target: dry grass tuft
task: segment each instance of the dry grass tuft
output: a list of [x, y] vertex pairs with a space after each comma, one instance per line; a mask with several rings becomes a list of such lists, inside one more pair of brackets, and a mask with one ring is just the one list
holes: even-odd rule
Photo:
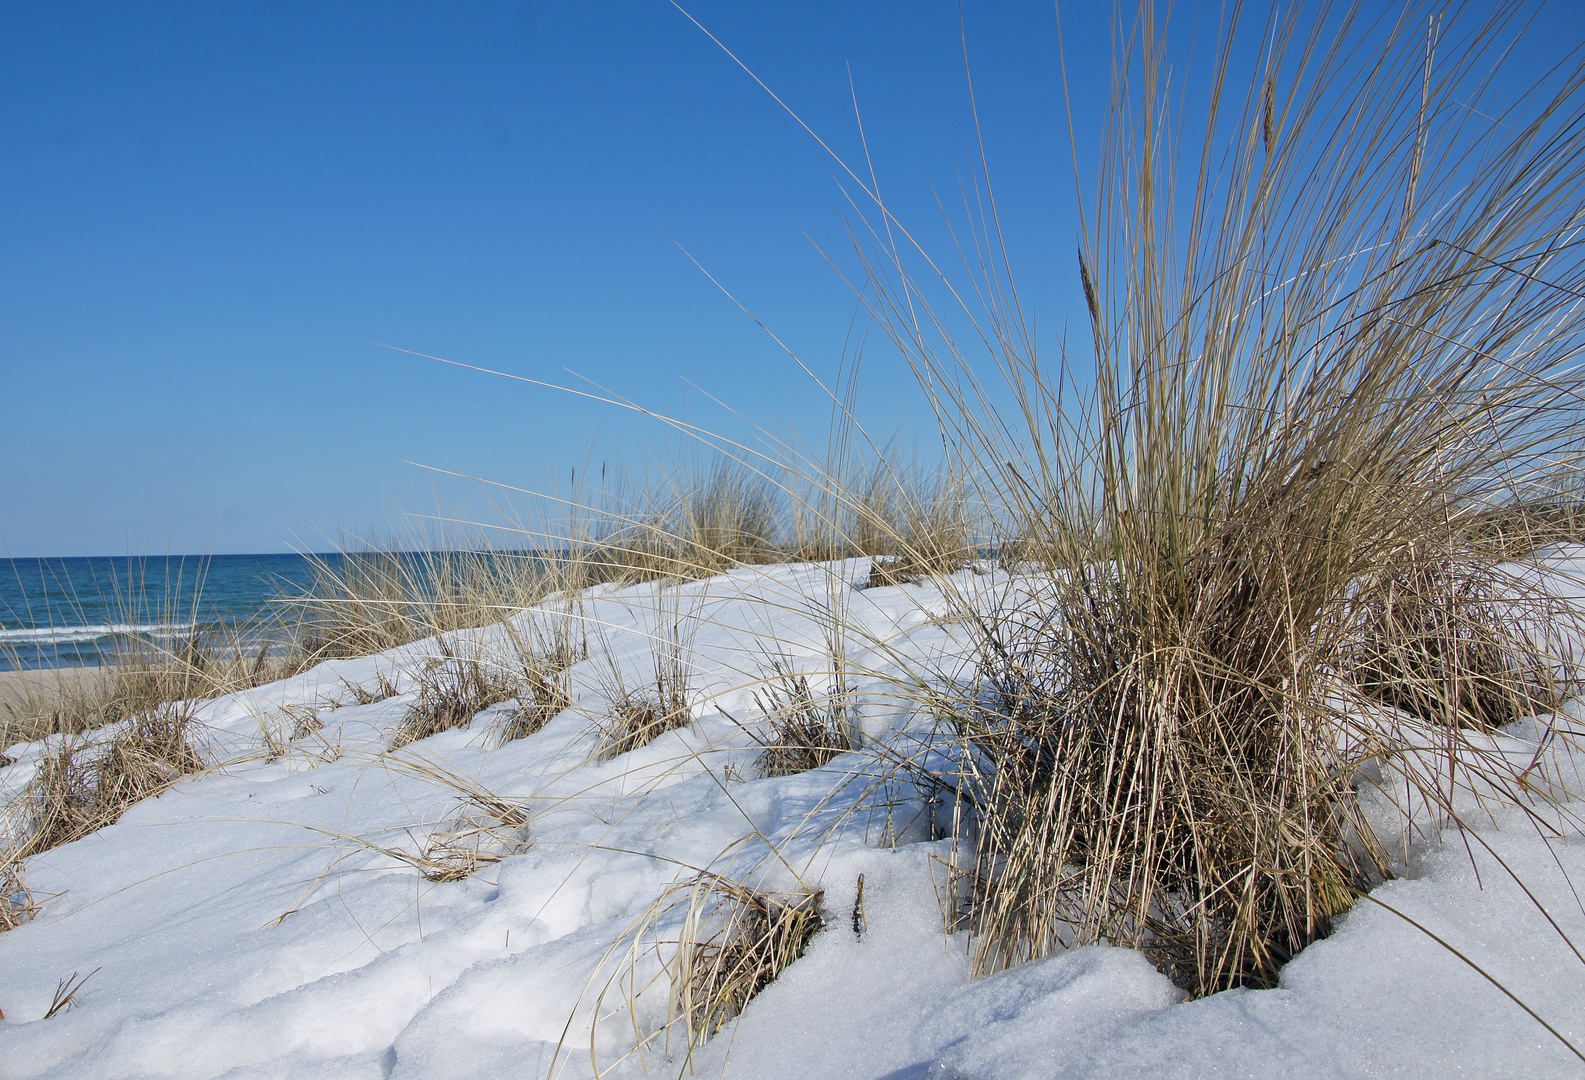
[[612, 546], [630, 581], [654, 577], [699, 578], [718, 574], [737, 565], [780, 561], [783, 557], [779, 549], [780, 517], [771, 485], [755, 473], [726, 461], [719, 461], [694, 483], [649, 494], [634, 526], [613, 536]]
[[570, 610], [547, 614], [533, 622], [529, 640], [524, 641], [510, 623], [505, 624], [511, 633], [524, 675], [519, 694], [519, 708], [505, 718], [499, 736], [499, 744], [503, 744], [535, 734], [548, 722], [573, 704], [566, 678], [567, 669], [588, 658], [588, 644], [581, 617]]
[[782, 511], [777, 486], [756, 471], [725, 457], [702, 469], [697, 463], [684, 463], [656, 484], [619, 477], [605, 490], [579, 492], [581, 501], [564, 500], [570, 516], [553, 531], [535, 536], [556, 552], [555, 565], [561, 591], [568, 594], [606, 583], [632, 584], [659, 579], [690, 580], [712, 576], [738, 565], [784, 561], [786, 556], [780, 545]]
[[1004, 636], [982, 661], [981, 697], [949, 717], [963, 749], [962, 796], [976, 813], [975, 896], [976, 968], [987, 972], [1097, 940], [1138, 947], [1178, 984], [1203, 991], [1244, 984], [1263, 985], [1306, 942], [1324, 934], [1369, 876], [1342, 845], [1349, 771], [1313, 747], [1322, 735], [1302, 706], [1305, 690], [1283, 685], [1281, 654], [1254, 666], [1236, 651], [1265, 635], [1155, 622], [1164, 612], [1140, 612], [1112, 581], [1089, 581], [1087, 606], [1062, 602], [1058, 612], [999, 629]]
[[159, 794], [184, 776], [201, 771], [205, 767], [191, 740], [192, 717], [180, 705], [168, 704], [126, 720], [123, 728], [109, 737], [90, 741], [65, 741], [56, 752], [40, 760], [36, 774], [20, 797], [29, 819], [13, 857], [24, 858], [80, 838], [117, 821], [127, 808], [142, 800]]
[[769, 721], [770, 736], [756, 759], [761, 777], [790, 776], [823, 766], [840, 754], [854, 749], [848, 697], [839, 687], [834, 693], [817, 698], [811, 689], [806, 675], [790, 671], [785, 661], [772, 660], [770, 677], [753, 695], [756, 704]]
[[314, 580], [307, 594], [293, 599], [295, 619], [307, 629], [303, 651], [317, 659], [368, 655], [425, 637], [430, 624], [417, 614], [427, 590], [414, 582], [414, 573], [400, 552], [345, 552], [335, 561], [310, 554]]
[[59, 981], [50, 1006], [42, 1018], [48, 1020], [75, 1007], [77, 994], [88, 980], [101, 969], [96, 968], [85, 975], [79, 975], [76, 971], [69, 977]]
[[501, 745], [535, 734], [548, 722], [573, 704], [563, 673], [567, 665], [560, 664], [560, 658], [531, 658], [525, 665], [525, 676], [522, 684], [515, 696], [520, 699], [519, 707], [505, 717], [498, 740]]
[[688, 912], [673, 977], [674, 1009], [688, 1025], [691, 1045], [702, 1045], [728, 1021], [739, 1015], [753, 997], [803, 954], [811, 939], [824, 926], [822, 891], [766, 892], [711, 874], [703, 874], [691, 886]]
[[304, 663], [331, 658], [364, 656], [440, 634], [492, 624], [567, 585], [567, 564], [557, 557], [530, 552], [482, 550], [402, 550], [395, 548], [344, 552], [335, 557], [307, 556], [313, 562], [314, 580], [306, 595], [281, 598], [295, 629]]
[[49, 1009], [44, 1012], [44, 1020], [52, 1020], [64, 1012], [70, 1012], [78, 1002], [78, 992], [89, 979], [94, 979], [100, 970], [96, 967], [86, 975], [80, 975], [76, 972], [71, 972], [71, 976], [55, 984], [55, 993], [49, 1001]]
[[967, 565], [968, 560], [960, 556], [945, 560], [933, 561], [906, 554], [898, 556], [874, 558], [865, 587], [870, 588], [916, 584], [934, 575], [944, 575], [953, 573]]
[[[266, 760], [273, 761], [295, 754], [303, 754], [307, 760], [321, 762], [331, 761], [340, 757], [340, 747], [331, 743], [322, 733], [326, 725], [319, 715], [322, 710], [339, 707], [335, 702], [327, 705], [282, 705], [277, 710], [267, 711], [257, 717], [260, 735], [266, 751]], [[298, 745], [300, 740], [311, 739], [318, 744], [315, 748], [306, 750]]]
[[482, 866], [495, 863], [525, 850], [528, 844], [527, 833], [531, 814], [523, 807], [483, 791], [473, 791], [462, 798], [462, 808], [457, 817], [427, 834], [423, 854], [412, 861], [425, 879], [436, 882], [456, 881], [470, 876]]
[[1479, 514], [1474, 522], [1473, 531], [1476, 539], [1493, 545], [1504, 557], [1520, 560], [1551, 544], [1585, 542], [1585, 505], [1575, 492], [1543, 497], [1522, 497]]
[[397, 685], [382, 672], [376, 674], [376, 686], [372, 689], [343, 680], [343, 684], [352, 695], [352, 703], [361, 706], [380, 702], [397, 694]]
[[464, 656], [443, 637], [438, 640], [440, 655], [429, 660], [419, 675], [418, 698], [408, 709], [390, 742], [390, 749], [396, 749], [415, 741], [470, 723], [477, 714], [490, 706], [519, 697], [529, 676], [519, 667], [478, 656]]
[[607, 712], [599, 722], [599, 743], [594, 757], [599, 761], [608, 761], [646, 745], [668, 732], [687, 726], [693, 719], [690, 701], [690, 674], [686, 658], [687, 647], [682, 626], [684, 615], [673, 610], [672, 618], [661, 627], [662, 638], [655, 645], [652, 681], [642, 690], [630, 691], [623, 683], [619, 672], [613, 669], [605, 694], [608, 704]]
[[12, 929], [29, 920], [36, 911], [36, 904], [27, 886], [24, 867], [20, 856], [13, 852], [0, 854], [0, 932]]
[[[871, 585], [897, 584], [956, 571], [975, 557], [975, 524], [970, 500], [972, 487], [956, 474], [927, 475], [921, 469], [883, 460], [867, 468], [816, 467], [804, 470], [802, 488], [792, 494], [790, 537], [784, 544], [786, 557], [801, 561], [823, 561], [868, 556], [875, 560], [881, 576], [872, 575]], [[885, 577], [885, 567], [899, 571], [896, 580]]]
[[631, 693], [621, 689], [610, 703], [609, 710], [600, 723], [600, 744], [596, 756], [597, 760], [608, 761], [646, 745], [668, 732], [687, 726], [692, 720], [685, 681], [657, 668], [656, 680], [643, 691]]

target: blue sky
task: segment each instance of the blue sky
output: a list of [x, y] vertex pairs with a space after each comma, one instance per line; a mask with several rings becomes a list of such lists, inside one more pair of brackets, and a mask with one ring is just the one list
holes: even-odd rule
[[[836, 370], [855, 309], [852, 295], [815, 246], [846, 258], [845, 199], [820, 148], [706, 36], [666, 0], [548, 5], [501, 3], [5, 4], [0, 20], [0, 365], [6, 421], [0, 428], [0, 542], [11, 555], [280, 551], [390, 524], [392, 506], [422, 504], [430, 481], [411, 461], [543, 489], [583, 460], [641, 463], [676, 447], [675, 437], [618, 409], [417, 359], [373, 342], [564, 383], [570, 369], [646, 406], [731, 432], [784, 421], [816, 437], [829, 411], [815, 387], [678, 249], [682, 245], [824, 377]], [[698, 0], [688, 8], [845, 155], [861, 157], [847, 80], [850, 67], [881, 185], [896, 209], [938, 251], [946, 249], [934, 192], [955, 199], [972, 135], [955, 4], [939, 2], [748, 3]], [[1047, 340], [1082, 311], [1071, 258], [1078, 231], [1052, 9], [1048, 3], [968, 3], [964, 16], [991, 164], [1023, 297]], [[1081, 155], [1092, 150], [1108, 83], [1110, 5], [1073, 5], [1063, 14]], [[860, 387], [863, 421], [929, 443], [933, 428], [905, 370], [874, 349]], [[689, 387], [690, 381], [744, 413], [738, 421]]]

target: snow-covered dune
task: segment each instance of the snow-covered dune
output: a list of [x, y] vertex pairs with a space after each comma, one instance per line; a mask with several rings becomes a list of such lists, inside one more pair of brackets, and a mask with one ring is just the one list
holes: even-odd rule
[[[1585, 961], [1585, 909], [1568, 880], [1585, 881], [1585, 839], [1569, 826], [1547, 842], [1517, 807], [1483, 817], [1476, 842], [1454, 829], [1413, 841], [1406, 877], [1387, 882], [1287, 966], [1278, 989], [1227, 992], [1190, 1002], [1137, 951], [1094, 946], [972, 981], [965, 935], [948, 932], [953, 844], [939, 810], [894, 764], [927, 725], [907, 687], [963, 677], [963, 651], [943, 588], [993, 604], [1019, 584], [998, 571], [967, 570], [943, 583], [859, 590], [868, 563], [747, 568], [702, 583], [597, 588], [574, 610], [555, 601], [499, 626], [448, 637], [451, 651], [500, 658], [554, 620], [575, 617], [590, 654], [567, 672], [573, 705], [528, 738], [499, 742], [512, 703], [489, 707], [467, 725], [388, 751], [438, 643], [430, 640], [374, 657], [327, 663], [292, 679], [200, 705], [201, 744], [216, 768], [134, 806], [115, 825], [27, 861], [36, 917], [0, 937], [0, 1078], [441, 1078], [688, 1074], [767, 1078], [1365, 1076], [1585, 1076], [1581, 1061], [1500, 988], [1521, 1000], [1577, 1046], [1585, 1045]], [[769, 892], [821, 891], [824, 925], [800, 957], [705, 1044], [690, 1049], [666, 972], [690, 914], [688, 885], [704, 870]], [[770, 670], [805, 671], [817, 693], [830, 692], [834, 654], [850, 669], [861, 747], [807, 773], [761, 779], [756, 763], [764, 717], [754, 693]], [[693, 722], [631, 752], [600, 761], [598, 725], [618, 687], [644, 688], [668, 648], [685, 658]], [[431, 881], [422, 862], [461, 835], [487, 860], [459, 880]], [[15, 801], [47, 746], [11, 747], [0, 794]], [[1510, 738], [1533, 748], [1554, 722], [1578, 728], [1585, 709], [1527, 723]], [[92, 972], [70, 1009], [45, 1020], [60, 980]], [[521, 809], [520, 822], [488, 818], [480, 793]], [[396, 695], [357, 705], [382, 685]]]

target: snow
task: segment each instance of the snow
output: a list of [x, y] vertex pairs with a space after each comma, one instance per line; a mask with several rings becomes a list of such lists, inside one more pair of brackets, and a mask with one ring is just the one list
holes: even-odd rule
[[[509, 704], [485, 710], [471, 724], [386, 752], [437, 641], [339, 662], [198, 707], [210, 770], [130, 809], [116, 825], [27, 861], [37, 916], [0, 937], [0, 1078], [390, 1078], [399, 1080], [643, 1074], [819, 1078], [1582, 1076], [1585, 1065], [1482, 973], [1486, 973], [1575, 1044], [1585, 1046], [1585, 965], [1566, 941], [1585, 944], [1585, 909], [1570, 883], [1585, 871], [1585, 840], [1563, 814], [1549, 812], [1561, 834], [1543, 841], [1534, 811], [1482, 801], [1468, 833], [1451, 828], [1413, 840], [1403, 868], [1284, 968], [1280, 987], [1188, 1000], [1138, 952], [1087, 947], [982, 979], [970, 979], [966, 936], [945, 930], [942, 899], [952, 839], [933, 839], [927, 806], [889, 764], [887, 752], [921, 725], [906, 689], [920, 680], [961, 678], [963, 650], [943, 587], [991, 604], [1026, 586], [997, 571], [968, 570], [943, 583], [862, 590], [863, 562], [745, 569], [684, 587], [603, 587], [586, 594], [577, 616], [588, 629], [590, 656], [570, 670], [573, 705], [532, 736], [499, 746], [494, 732]], [[802, 955], [709, 1042], [691, 1049], [680, 1025], [664, 1030], [671, 998], [662, 966], [686, 916], [687, 885], [704, 869], [769, 890], [823, 889], [827, 922]], [[863, 674], [855, 686], [866, 747], [800, 776], [756, 779], [753, 685], [774, 658], [829, 688], [832, 649]], [[596, 725], [617, 686], [642, 688], [674, 638], [690, 666], [693, 722], [613, 761], [596, 761]], [[496, 832], [497, 861], [458, 881], [430, 882], [411, 863], [480, 790], [527, 808], [526, 827]], [[1581, 726], [1574, 702], [1566, 715], [1529, 720], [1492, 739], [1492, 750], [1531, 757], [1553, 723]], [[0, 798], [15, 799], [48, 746], [24, 743], [0, 773]], [[505, 655], [511, 634], [500, 626], [451, 636], [450, 647]], [[567, 602], [555, 599], [511, 621], [522, 639], [568, 616]], [[1579, 764], [1552, 739], [1547, 776], [1578, 797]], [[59, 981], [93, 971], [70, 1010], [44, 1020]], [[1553, 583], [1585, 578], [1580, 552], [1562, 552], [1543, 571]], [[375, 704], [355, 705], [351, 687], [374, 688], [383, 676], [400, 692]], [[312, 713], [324, 727], [291, 741], [291, 730]], [[1366, 786], [1386, 829], [1397, 811]], [[853, 927], [862, 874], [861, 934]]]

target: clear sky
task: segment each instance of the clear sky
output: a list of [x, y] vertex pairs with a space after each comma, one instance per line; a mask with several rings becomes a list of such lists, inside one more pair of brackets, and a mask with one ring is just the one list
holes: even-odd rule
[[[688, 386], [690, 381], [762, 424], [782, 420], [816, 434], [829, 412], [814, 386], [679, 250], [679, 243], [824, 377], [835, 371], [854, 312], [854, 298], [814, 245], [847, 259], [846, 204], [823, 150], [668, 0], [564, 3], [380, 3], [11, 3], [0, 7], [0, 451], [0, 542], [11, 555], [280, 551], [383, 525], [431, 482], [411, 461], [543, 489], [580, 462], [663, 455], [676, 439], [627, 412], [394, 352], [374, 342], [563, 383], [569, 369], [647, 406], [737, 433], [743, 426]], [[768, 3], [701, 0], [684, 5], [845, 155], [862, 160], [848, 84], [850, 70], [883, 192], [936, 251], [948, 250], [934, 193], [955, 201], [972, 139], [956, 3], [922, 0]], [[1082, 312], [1072, 261], [1078, 225], [1051, 4], [968, 2], [964, 17], [988, 151], [1022, 293], [1045, 338]], [[1110, 4], [1073, 4], [1062, 15], [1082, 155], [1100, 131], [1109, 75]], [[901, 426], [924, 443], [934, 431], [905, 370], [875, 349], [861, 383], [862, 419], [883, 434]]]

